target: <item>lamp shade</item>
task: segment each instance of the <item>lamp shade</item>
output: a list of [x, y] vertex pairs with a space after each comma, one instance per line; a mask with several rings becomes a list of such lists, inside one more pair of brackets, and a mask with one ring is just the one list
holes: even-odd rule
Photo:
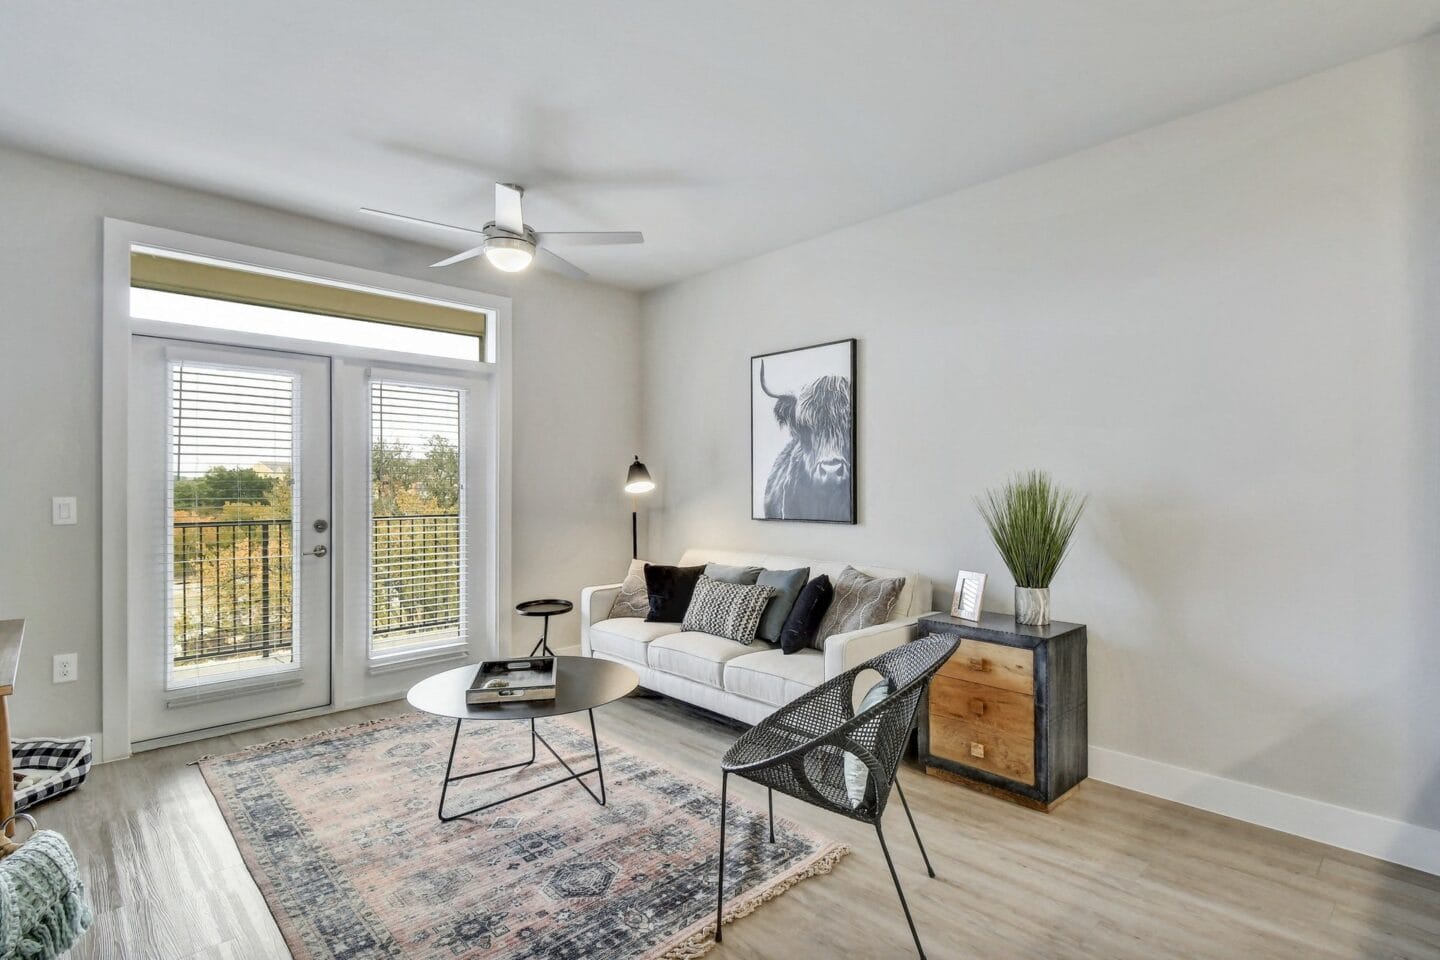
[[627, 494], [644, 494], [652, 491], [656, 486], [647, 469], [636, 454], [634, 462], [630, 465], [624, 489]]

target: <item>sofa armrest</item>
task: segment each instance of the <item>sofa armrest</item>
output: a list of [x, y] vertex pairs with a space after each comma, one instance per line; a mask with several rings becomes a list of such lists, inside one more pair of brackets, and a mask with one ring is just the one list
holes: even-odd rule
[[831, 636], [824, 641], [825, 676], [828, 680], [878, 655], [916, 638], [918, 618], [910, 617], [893, 620], [867, 628]]
[[623, 584], [612, 584], [584, 587], [581, 592], [581, 639], [582, 655], [591, 656], [589, 633], [591, 625], [607, 618], [612, 605]]

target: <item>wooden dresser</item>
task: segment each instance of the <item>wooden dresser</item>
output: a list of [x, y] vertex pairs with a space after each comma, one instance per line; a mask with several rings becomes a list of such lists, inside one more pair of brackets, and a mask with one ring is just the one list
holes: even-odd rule
[[1021, 626], [1009, 615], [985, 613], [978, 624], [938, 614], [919, 619], [919, 636], [944, 634], [962, 637], [960, 646], [934, 677], [922, 702], [919, 721], [919, 757], [927, 772], [1048, 812], [1088, 776], [1086, 637], [1085, 625], [1055, 622], [1043, 627]]

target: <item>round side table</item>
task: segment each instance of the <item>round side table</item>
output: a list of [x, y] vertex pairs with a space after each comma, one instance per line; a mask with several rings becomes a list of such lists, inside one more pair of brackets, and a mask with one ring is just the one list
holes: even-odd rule
[[570, 601], [561, 599], [543, 599], [523, 602], [516, 606], [516, 612], [524, 616], [544, 617], [542, 635], [530, 653], [531, 657], [541, 654], [545, 656], [554, 656], [553, 652], [548, 646], [548, 624], [551, 616], [567, 614], [573, 610], [573, 605]]

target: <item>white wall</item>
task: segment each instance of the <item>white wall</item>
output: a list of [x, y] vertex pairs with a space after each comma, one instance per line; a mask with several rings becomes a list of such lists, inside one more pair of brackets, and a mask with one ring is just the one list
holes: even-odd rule
[[[989, 571], [988, 608], [1011, 611], [1011, 580], [983, 532], [971, 498], [1015, 469], [1041, 466], [1092, 498], [1072, 556], [1053, 586], [1055, 616], [1089, 624], [1091, 743], [1105, 749], [1431, 828], [1440, 828], [1440, 494], [1437, 445], [1440, 381], [1434, 222], [1440, 47], [1433, 42], [1388, 53], [672, 286], [645, 297], [645, 451], [658, 482], [648, 552], [674, 558], [686, 545], [736, 546], [920, 568], [937, 582], [936, 605], [947, 608], [957, 568]], [[860, 522], [855, 528], [749, 520], [748, 356], [852, 335], [860, 338], [858, 379]]]
[[[438, 279], [425, 265], [437, 259], [436, 250], [192, 191], [0, 148], [0, 505], [0, 618], [27, 617], [26, 645], [12, 708], [17, 735], [92, 733], [100, 728], [99, 590], [100, 296], [102, 218], [108, 216], [421, 279]], [[554, 595], [578, 601], [579, 587], [621, 576], [629, 557], [628, 502], [619, 489], [638, 434], [637, 298], [633, 293], [536, 272], [512, 278], [478, 266], [448, 271], [441, 281], [513, 297], [512, 334], [514, 339], [512, 588], [516, 600]], [[66, 686], [51, 685], [51, 656], [64, 651], [79, 651], [81, 680]], [[50, 496], [78, 495], [80, 524], [68, 528], [49, 525]], [[555, 619], [551, 634], [559, 645], [578, 644], [578, 617]], [[514, 617], [514, 644], [529, 649], [536, 621]]]

